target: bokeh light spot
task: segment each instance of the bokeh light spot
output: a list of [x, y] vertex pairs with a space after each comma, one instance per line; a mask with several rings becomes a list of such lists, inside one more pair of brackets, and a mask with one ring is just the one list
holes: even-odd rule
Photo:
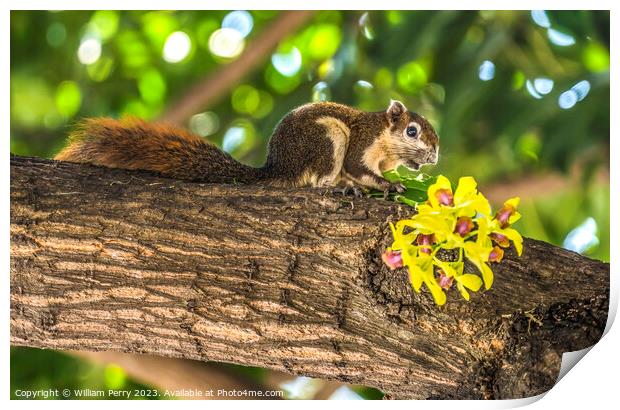
[[62, 122], [62, 117], [56, 113], [54, 93], [44, 79], [40, 77], [29, 75], [24, 75], [19, 73], [11, 76], [11, 120], [18, 124], [25, 129], [35, 129], [41, 126], [46, 116], [55, 114], [57, 126]]
[[326, 82], [321, 81], [315, 84], [312, 89], [312, 96], [311, 98], [313, 102], [325, 101], [329, 101], [331, 98], [331, 90], [329, 86]]
[[513, 74], [512, 81], [512, 86], [513, 90], [518, 90], [522, 88], [525, 83], [525, 76], [523, 72], [521, 71], [517, 71]]
[[342, 386], [337, 389], [329, 396], [328, 400], [364, 400], [364, 398], [350, 388], [351, 387]]
[[56, 108], [61, 115], [66, 118], [71, 118], [77, 113], [81, 105], [82, 98], [79, 86], [73, 81], [63, 81], [58, 87], [56, 91], [55, 100]]
[[299, 86], [300, 82], [300, 75], [298, 74], [288, 77], [277, 71], [273, 65], [270, 63], [265, 72], [265, 80], [268, 85], [275, 91], [280, 94], [287, 94], [295, 89]]
[[530, 95], [535, 98], [538, 99], [544, 98], [543, 97], [543, 96], [539, 94], [537, 90], [535, 89], [534, 85], [531, 80], [527, 79], [525, 85], [526, 83], [526, 88]]
[[280, 386], [285, 393], [285, 397], [288, 399], [297, 399], [306, 400], [312, 398], [313, 396], [317, 392], [321, 385], [318, 380], [303, 376], [299, 376], [292, 380], [290, 380], [280, 384]]
[[578, 101], [579, 97], [575, 91], [571, 89], [561, 94], [558, 99], [558, 105], [563, 109], [569, 109], [573, 107]]
[[78, 49], [78, 58], [81, 63], [87, 65], [95, 63], [100, 57], [102, 51], [101, 47], [101, 43], [99, 39], [93, 37], [89, 37], [83, 39]]
[[546, 11], [542, 10], [532, 10], [531, 12], [531, 16], [534, 22], [538, 25], [544, 28], [550, 28], [551, 24], [549, 19], [546, 13]]
[[127, 377], [125, 372], [123, 368], [115, 364], [110, 364], [105, 367], [104, 372], [104, 380], [105, 386], [109, 389], [121, 389], [125, 385]]
[[373, 40], [375, 36], [375, 33], [370, 21], [368, 12], [366, 12], [360, 17], [359, 21], [359, 25], [362, 33], [365, 38], [369, 40]]
[[392, 87], [394, 80], [394, 76], [388, 68], [383, 67], [375, 72], [374, 83], [377, 87], [385, 89], [389, 89]]
[[295, 75], [300, 70], [302, 63], [302, 56], [298, 48], [294, 47], [290, 47], [289, 51], [283, 51], [272, 55], [271, 60], [274, 67], [282, 74], [288, 77]]
[[130, 30], [121, 32], [118, 36], [116, 36], [114, 41], [121, 55], [120, 61], [124, 67], [128, 68], [127, 72], [136, 73], [136, 69], [141, 68], [149, 64], [151, 60], [151, 54], [150, 50], [144, 42], [141, 35], [135, 31]]
[[225, 133], [222, 144], [222, 149], [227, 152], [236, 157], [240, 157], [251, 151], [254, 147], [256, 143], [256, 131], [252, 123], [247, 120], [237, 120], [232, 123]]
[[577, 94], [578, 98], [578, 101], [581, 101], [588, 95], [591, 88], [590, 82], [586, 80], [583, 80], [574, 85], [571, 89], [573, 91]]
[[258, 90], [250, 85], [241, 85], [234, 90], [232, 95], [231, 102], [234, 110], [240, 113], [246, 113], [251, 114], [255, 112], [258, 108], [260, 103], [260, 96]]
[[329, 59], [320, 64], [317, 70], [318, 76], [320, 79], [324, 79], [329, 77], [332, 76], [335, 71], [335, 64], [333, 60]]
[[480, 66], [479, 69], [479, 73], [478, 73], [480, 80], [484, 81], [488, 81], [494, 78], [495, 72], [495, 64], [489, 60], [485, 60]]
[[542, 143], [538, 134], [531, 132], [529, 132], [522, 135], [517, 139], [515, 148], [517, 153], [523, 158], [528, 160], [532, 160], [537, 161], [539, 157], [539, 154], [542, 148]]
[[405, 64], [398, 69], [397, 74], [397, 80], [398, 84], [404, 91], [411, 92], [415, 92], [422, 88], [427, 82], [427, 75], [422, 65], [414, 61]]
[[146, 119], [150, 119], [154, 114], [155, 110], [150, 108], [140, 99], [131, 99], [125, 103], [121, 112], [121, 116], [127, 115], [132, 116], [139, 118]]
[[99, 38], [103, 41], [105, 41], [113, 37], [117, 33], [119, 22], [119, 15], [118, 11], [112, 10], [100, 10], [95, 12], [91, 18], [89, 25], [89, 30], [92, 30], [96, 35]]
[[364, 94], [368, 93], [373, 90], [373, 86], [370, 82], [363, 80], [358, 80], [354, 85], [354, 91], [359, 94]]
[[50, 25], [47, 30], [46, 35], [46, 39], [49, 45], [53, 47], [58, 47], [62, 45], [65, 41], [67, 33], [64, 25], [59, 22], [55, 22]]
[[259, 89], [259, 98], [260, 102], [258, 108], [251, 114], [255, 118], [262, 118], [266, 116], [271, 113], [274, 107], [274, 100], [272, 96], [267, 92]]
[[114, 60], [109, 57], [103, 56], [96, 62], [92, 64], [87, 66], [87, 72], [92, 81], [99, 82], [106, 80], [109, 77], [113, 70], [114, 66]]
[[563, 243], [564, 248], [575, 252], [582, 253], [586, 252], [599, 244], [599, 239], [597, 235], [598, 229], [596, 221], [592, 217], [588, 217], [583, 223], [568, 233]]
[[168, 39], [169, 35], [178, 30], [179, 24], [174, 14], [166, 11], [153, 11], [145, 14], [141, 17], [142, 29], [144, 33], [155, 49], [162, 50], [167, 39]]
[[551, 28], [547, 30], [548, 37], [552, 43], [558, 46], [564, 47], [574, 45], [575, 41], [574, 37], [570, 35]]
[[195, 115], [190, 118], [189, 125], [191, 130], [195, 133], [203, 137], [209, 136], [215, 134], [219, 129], [220, 123], [219, 118], [216, 113], [212, 112], [204, 112]]
[[196, 43], [202, 47], [208, 50], [208, 44], [210, 36], [218, 29], [220, 28], [220, 24], [215, 18], [206, 19], [199, 24], [196, 30]]
[[191, 38], [184, 32], [178, 31], [170, 34], [165, 42], [163, 50], [163, 56], [164, 60], [170, 63], [177, 63], [183, 61], [189, 53], [191, 49]]
[[536, 91], [540, 94], [545, 95], [552, 91], [554, 84], [553, 80], [546, 78], [541, 78], [543, 77], [534, 79], [533, 86]]
[[141, 97], [146, 102], [152, 104], [158, 104], [162, 102], [166, 93], [166, 81], [162, 75], [157, 69], [151, 68], [144, 73], [140, 78], [138, 82], [138, 86]]
[[341, 29], [337, 26], [332, 24], [320, 24], [312, 28], [313, 30], [308, 46], [308, 52], [310, 57], [317, 60], [323, 60], [332, 56], [337, 50], [341, 43], [342, 37]]
[[245, 136], [245, 128], [236, 126], [228, 129], [225, 133], [222, 146], [224, 151], [229, 153], [234, 150], [244, 142]]
[[403, 14], [401, 11], [393, 10], [389, 10], [391, 11], [387, 11], [386, 15], [387, 21], [388, 21], [390, 25], [399, 25], [403, 20]]
[[224, 58], [234, 58], [241, 54], [244, 48], [245, 44], [243, 36], [239, 31], [229, 28], [221, 28], [212, 33], [209, 39], [209, 51], [216, 56]]
[[222, 22], [222, 28], [232, 29], [238, 31], [244, 39], [252, 31], [253, 25], [253, 19], [251, 14], [247, 11], [234, 11], [227, 14], [224, 18]]
[[605, 47], [598, 43], [594, 42], [589, 42], [586, 46], [583, 51], [583, 61], [586, 68], [592, 72], [602, 72], [608, 70], [610, 65], [610, 60], [609, 51]]

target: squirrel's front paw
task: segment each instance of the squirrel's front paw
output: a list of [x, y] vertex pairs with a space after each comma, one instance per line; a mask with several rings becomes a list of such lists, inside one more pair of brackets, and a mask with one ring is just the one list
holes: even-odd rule
[[390, 192], [404, 193], [402, 192], [404, 192], [406, 188], [400, 183], [387, 183], [385, 187], [383, 192], [384, 196], [383, 194], [384, 199], [388, 199], [386, 198], [388, 197]]

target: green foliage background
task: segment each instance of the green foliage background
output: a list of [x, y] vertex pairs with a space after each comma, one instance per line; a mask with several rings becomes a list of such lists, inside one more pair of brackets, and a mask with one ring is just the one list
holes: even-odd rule
[[[185, 124], [227, 150], [238, 159], [257, 166], [264, 162], [267, 141], [276, 122], [293, 107], [318, 99], [329, 99], [372, 111], [385, 110], [390, 98], [402, 100], [411, 110], [421, 112], [434, 124], [441, 138], [440, 164], [428, 173], [443, 174], [454, 180], [463, 175], [473, 175], [483, 186], [532, 181], [547, 173], [578, 174], [578, 183], [523, 199], [521, 210], [524, 216], [518, 227], [524, 235], [561, 245], [569, 232], [591, 217], [596, 223], [599, 244], [585, 251], [592, 257], [609, 260], [609, 181], [595, 176], [609, 169], [609, 12], [577, 11], [555, 11], [546, 13], [552, 27], [575, 42], [562, 47], [527, 11], [435, 11], [317, 12], [305, 26], [282, 41], [276, 53], [297, 70], [283, 74], [275, 60], [268, 58], [224, 98]], [[14, 154], [52, 157], [61, 147], [73, 123], [83, 117], [132, 115], [155, 120], [193, 84], [235, 60], [214, 55], [208, 41], [221, 24], [228, 11], [61, 11], [12, 11], [11, 16], [11, 149]], [[57, 353], [13, 349], [11, 355], [11, 389], [23, 386], [106, 385], [105, 377], [82, 368], [75, 359], [58, 359]], [[186, 33], [192, 45], [186, 57], [176, 64], [161, 58], [167, 39], [177, 30]], [[278, 11], [250, 11], [253, 27], [245, 41], [246, 49], [280, 15]], [[586, 79], [592, 87], [586, 97], [569, 109], [562, 109], [557, 102], [564, 91]], [[94, 34], [101, 46], [101, 55], [93, 64], [82, 64], [78, 58], [80, 44]], [[553, 80], [553, 89], [537, 99], [528, 89], [537, 77]], [[42, 362], [65, 373], [69, 367], [75, 378], [45, 376]], [[494, 64], [493, 79], [481, 81], [479, 68], [487, 59]], [[225, 144], [225, 134], [233, 128], [238, 135]]]

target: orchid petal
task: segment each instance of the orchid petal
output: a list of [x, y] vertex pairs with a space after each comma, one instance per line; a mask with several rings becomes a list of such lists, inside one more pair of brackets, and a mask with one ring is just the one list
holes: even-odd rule
[[445, 293], [441, 287], [437, 283], [434, 278], [430, 278], [430, 280], [426, 280], [425, 282], [431, 293], [433, 297], [436, 304], [441, 306], [445, 304], [447, 298]]
[[465, 288], [461, 283], [457, 282], [457, 288], [464, 299], [468, 301], [470, 300], [470, 296], [466, 289]]
[[442, 190], [447, 190], [452, 192], [450, 181], [443, 175], [439, 175], [436, 182], [428, 188], [428, 200], [432, 208], [438, 208], [440, 205], [436, 196], [437, 191]]
[[420, 269], [420, 267], [416, 265], [412, 265], [409, 269], [409, 279], [412, 286], [414, 290], [419, 294], [423, 281], [424, 272]]
[[478, 291], [483, 283], [479, 276], [471, 274], [463, 274], [463, 275], [456, 277], [457, 282], [470, 289], [473, 291]]
[[476, 188], [477, 184], [474, 178], [470, 176], [460, 177], [454, 196], [454, 201], [456, 206], [471, 197], [475, 196], [477, 192]]
[[512, 228], [507, 228], [503, 230], [500, 232], [513, 242], [516, 251], [518, 256], [521, 256], [523, 248], [523, 238], [519, 233], [519, 232]]

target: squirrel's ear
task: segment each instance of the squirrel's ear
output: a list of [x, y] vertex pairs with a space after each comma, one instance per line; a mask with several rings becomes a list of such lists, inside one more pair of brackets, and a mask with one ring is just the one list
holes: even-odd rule
[[387, 114], [388, 118], [392, 123], [397, 122], [401, 115], [405, 113], [407, 110], [405, 106], [402, 102], [395, 100], [391, 100], [389, 106], [387, 110]]

